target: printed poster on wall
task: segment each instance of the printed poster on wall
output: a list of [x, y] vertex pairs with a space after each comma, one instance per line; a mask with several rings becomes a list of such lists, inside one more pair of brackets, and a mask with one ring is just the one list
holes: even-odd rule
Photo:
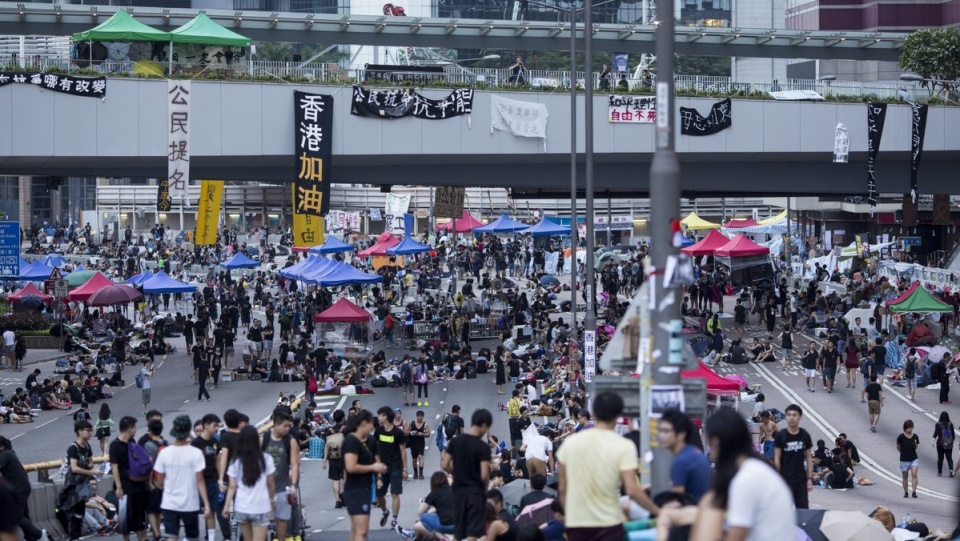
[[189, 205], [189, 195], [188, 188], [190, 181], [190, 100], [191, 80], [168, 80], [168, 145], [167, 149], [169, 196], [172, 201], [181, 205], [186, 209]]
[[611, 95], [608, 99], [608, 122], [615, 123], [654, 123], [656, 120], [656, 97], [629, 96]]
[[333, 100], [332, 96], [294, 91], [295, 128], [295, 164], [297, 175], [295, 181], [294, 208], [297, 213], [324, 217], [329, 211], [330, 176], [332, 151], [332, 130]]
[[223, 181], [213, 180], [201, 180], [195, 239], [195, 244], [199, 246], [215, 245], [217, 241], [218, 226], [223, 194]]
[[[325, 243], [325, 218], [313, 215], [296, 212], [296, 208], [294, 205], [293, 222], [293, 243], [294, 247], [307, 248]], [[291, 194], [295, 201], [296, 185], [291, 185]]]

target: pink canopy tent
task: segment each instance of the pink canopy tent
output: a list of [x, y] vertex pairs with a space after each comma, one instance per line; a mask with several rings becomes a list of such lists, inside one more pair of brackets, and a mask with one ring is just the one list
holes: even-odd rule
[[438, 231], [446, 227], [449, 232], [455, 225], [455, 233], [461, 233], [470, 232], [473, 228], [485, 225], [474, 218], [464, 209], [462, 216], [451, 221], [436, 224], [436, 228]]
[[358, 257], [381, 256], [387, 256], [386, 250], [400, 243], [400, 239], [388, 232], [384, 232], [378, 237], [377, 242], [368, 248], [357, 253]]
[[701, 361], [699, 361], [698, 369], [682, 371], [681, 378], [697, 378], [706, 380], [708, 392], [722, 392], [739, 393], [740, 385], [738, 382], [728, 380], [720, 376]]
[[314, 322], [366, 322], [372, 320], [372, 314], [356, 305], [345, 298], [341, 298], [336, 303], [326, 310], [314, 316]]
[[51, 302], [55, 297], [42, 292], [32, 283], [28, 283], [27, 285], [17, 292], [7, 295], [7, 300], [11, 302], [19, 302], [25, 298], [30, 297], [38, 298], [44, 302]]
[[756, 227], [760, 225], [760, 224], [751, 218], [745, 219], [733, 219], [727, 222], [723, 227], [728, 228], [737, 228]]
[[759, 245], [742, 235], [738, 235], [731, 239], [723, 246], [715, 250], [714, 255], [727, 258], [738, 257], [760, 256], [769, 254], [769, 248]]
[[101, 272], [97, 272], [83, 285], [69, 292], [68, 297], [70, 301], [85, 301], [96, 292], [104, 288], [116, 284]]
[[731, 240], [715, 229], [709, 231], [705, 237], [696, 243], [690, 246], [681, 249], [681, 252], [692, 256], [713, 255], [715, 251], [728, 243]]

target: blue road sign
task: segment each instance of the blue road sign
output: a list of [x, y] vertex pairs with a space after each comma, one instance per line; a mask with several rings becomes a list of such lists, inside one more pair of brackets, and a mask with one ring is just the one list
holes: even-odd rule
[[13, 279], [19, 279], [20, 275], [20, 255], [21, 251], [20, 236], [20, 226], [18, 221], [2, 221], [0, 224], [0, 278]]

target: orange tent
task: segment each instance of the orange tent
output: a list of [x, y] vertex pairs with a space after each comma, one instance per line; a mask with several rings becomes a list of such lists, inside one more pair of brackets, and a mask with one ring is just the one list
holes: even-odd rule
[[108, 286], [116, 284], [112, 281], [101, 272], [97, 272], [91, 279], [81, 286], [69, 292], [68, 297], [70, 301], [85, 301], [96, 292]]

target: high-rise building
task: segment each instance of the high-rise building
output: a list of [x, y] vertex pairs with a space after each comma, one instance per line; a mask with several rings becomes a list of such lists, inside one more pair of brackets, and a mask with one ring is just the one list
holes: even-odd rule
[[960, 0], [787, 0], [786, 13], [786, 28], [801, 30], [873, 31], [892, 32], [910, 32], [924, 28], [960, 26]]

